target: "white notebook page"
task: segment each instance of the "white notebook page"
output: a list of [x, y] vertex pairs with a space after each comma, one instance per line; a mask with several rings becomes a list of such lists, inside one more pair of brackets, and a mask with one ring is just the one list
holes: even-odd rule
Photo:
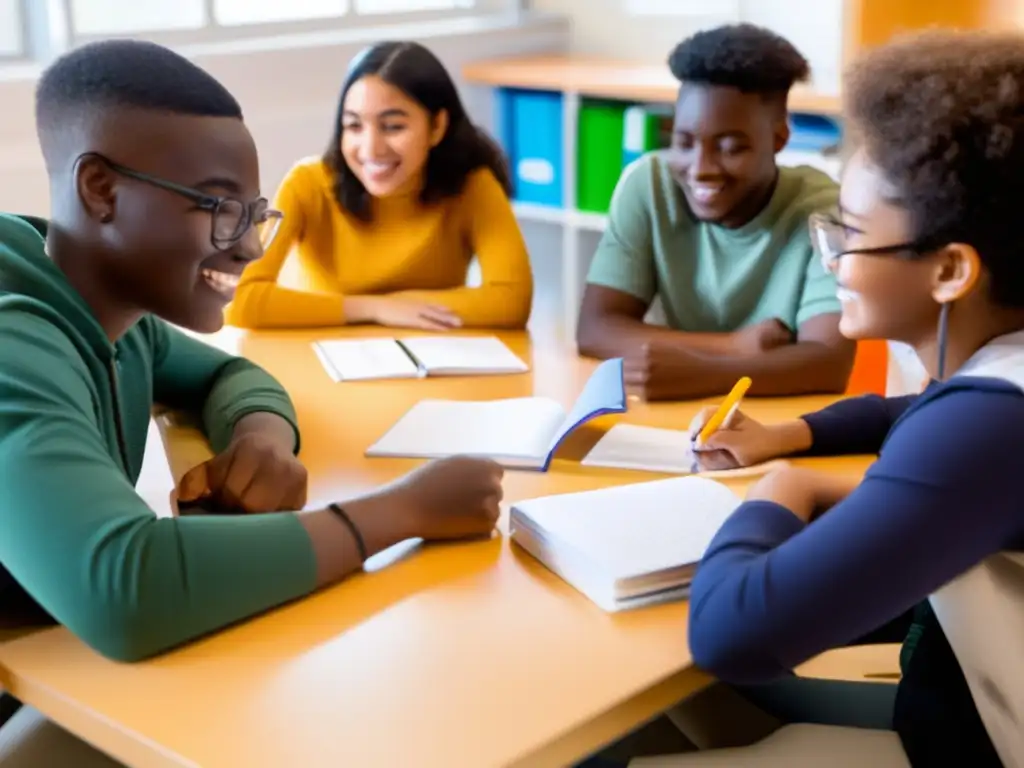
[[529, 520], [543, 535], [552, 550], [567, 545], [582, 554], [611, 579], [617, 580], [699, 562], [714, 535], [740, 502], [739, 497], [725, 486], [715, 481], [698, 477], [684, 477], [615, 487], [593, 491], [540, 498], [515, 504], [515, 509]]
[[417, 365], [394, 339], [379, 339], [347, 340], [330, 340], [314, 342], [314, 349], [329, 375], [336, 381], [347, 381], [392, 378], [414, 378], [420, 375]]
[[411, 408], [367, 453], [379, 455], [428, 456], [445, 456], [457, 454], [543, 458], [553, 434], [564, 417], [564, 412], [559, 402], [545, 398], [514, 398], [501, 400], [478, 402], [423, 400]]
[[445, 373], [478, 372], [483, 373], [524, 372], [529, 369], [528, 365], [518, 357], [498, 337], [431, 336], [402, 339], [402, 343], [429, 373]]
[[[604, 435], [581, 462], [585, 466], [616, 468], [672, 474], [691, 474], [694, 469], [694, 457], [690, 432], [683, 430], [675, 430], [628, 424], [616, 424]], [[749, 467], [717, 472], [701, 472], [701, 474], [717, 477], [730, 477], [760, 475], [786, 465], [784, 461], [775, 461]]]

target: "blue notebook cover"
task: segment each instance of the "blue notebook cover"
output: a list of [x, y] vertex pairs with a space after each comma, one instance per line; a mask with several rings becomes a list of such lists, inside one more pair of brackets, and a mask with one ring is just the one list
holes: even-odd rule
[[568, 435], [588, 421], [603, 415], [626, 412], [627, 404], [623, 371], [623, 358], [605, 360], [594, 370], [558, 432], [554, 436], [540, 471], [547, 471], [557, 449]]

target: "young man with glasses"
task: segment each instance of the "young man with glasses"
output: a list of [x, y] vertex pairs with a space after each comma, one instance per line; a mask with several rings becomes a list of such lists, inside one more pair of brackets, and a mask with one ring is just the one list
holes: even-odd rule
[[[299, 439], [292, 402], [274, 378], [246, 360], [229, 356], [175, 329], [217, 332], [243, 266], [260, 257], [281, 218], [260, 194], [257, 153], [236, 101], [215, 79], [180, 56], [153, 44], [121, 40], [83, 46], [58, 60], [42, 75], [37, 92], [37, 127], [51, 183], [50, 221], [0, 214], [0, 484], [0, 616], [7, 627], [31, 617], [56, 620], [102, 654], [125, 662], [145, 658], [312, 592], [360, 568], [365, 558], [403, 539], [475, 537], [492, 531], [498, 515], [501, 469], [491, 462], [459, 458], [435, 462], [367, 496], [305, 513], [306, 473], [296, 458]], [[217, 456], [186, 475], [180, 496], [211, 507], [251, 513], [228, 517], [200, 514], [160, 520], [135, 491], [153, 402], [198, 414]], [[49, 724], [34, 710], [24, 707], [0, 729], [0, 753], [5, 768], [23, 765], [111, 766], [109, 759]]]

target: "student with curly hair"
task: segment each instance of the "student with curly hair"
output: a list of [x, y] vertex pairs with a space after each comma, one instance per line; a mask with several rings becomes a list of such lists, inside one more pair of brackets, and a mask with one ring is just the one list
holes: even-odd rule
[[[354, 58], [341, 90], [333, 137], [323, 157], [305, 160], [293, 167], [277, 193], [275, 204], [285, 214], [280, 231], [264, 257], [246, 270], [225, 319], [232, 325], [253, 328], [332, 326], [365, 323], [438, 330], [462, 327], [525, 327], [532, 305], [532, 275], [526, 248], [509, 200], [511, 184], [505, 160], [496, 144], [469, 120], [453, 81], [439, 60], [427, 48], [412, 42], [384, 42], [371, 47]], [[280, 270], [295, 248], [307, 290], [293, 290], [277, 284]], [[474, 256], [479, 262], [482, 285], [467, 287], [467, 274]]]
[[[767, 30], [746, 23], [703, 31], [679, 44], [668, 60], [672, 73], [681, 81], [670, 150], [643, 157], [624, 173], [612, 201], [609, 224], [592, 263], [580, 313], [577, 338], [581, 353], [598, 358], [625, 356], [628, 381], [650, 399], [682, 399], [724, 393], [743, 375], [752, 376], [754, 394], [777, 395], [844, 391], [852, 367], [854, 346], [839, 334], [835, 280], [813, 255], [806, 224], [809, 213], [835, 207], [838, 186], [824, 173], [808, 167], [778, 168], [775, 157], [788, 142], [787, 95], [794, 84], [808, 79], [808, 62], [788, 41]], [[644, 319], [656, 296], [662, 301], [668, 328], [645, 324]]]
[[840, 283], [842, 332], [851, 339], [884, 338], [912, 345], [933, 379], [923, 394], [887, 399], [875, 396], [850, 399], [792, 422], [764, 425], [744, 417], [711, 439], [702, 460], [707, 469], [744, 465], [792, 453], [823, 455], [879, 453], [878, 459], [859, 483], [817, 471], [786, 469], [757, 481], [708, 549], [692, 584], [689, 638], [694, 661], [722, 681], [749, 686], [786, 678], [795, 666], [913, 609], [915, 620], [901, 653], [902, 676], [889, 717], [891, 731], [791, 724], [752, 748], [689, 756], [636, 766], [755, 765], [1024, 766], [1024, 520], [1020, 481], [1024, 471], [1024, 236], [1019, 217], [1024, 191], [1024, 34], [933, 32], [878, 48], [855, 65], [846, 82], [847, 110], [857, 129], [858, 147], [843, 176], [839, 212], [811, 220], [819, 252]]

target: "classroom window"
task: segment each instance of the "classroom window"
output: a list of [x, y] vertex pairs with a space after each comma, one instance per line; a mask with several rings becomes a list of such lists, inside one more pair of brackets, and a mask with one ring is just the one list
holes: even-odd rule
[[23, 25], [20, 0], [0, 0], [0, 57], [17, 56], [23, 54]]
[[149, 0], [134, 2], [122, 0], [70, 0], [70, 21], [74, 36], [108, 36], [163, 31], [200, 29], [208, 23], [205, 0]]
[[[230, 27], [337, 19], [351, 13], [370, 15], [467, 10], [489, 4], [472, 0], [140, 0], [134, 3], [127, 0], [65, 0], [72, 38], [165, 32], [181, 32], [219, 26]], [[6, 54], [7, 36], [12, 38], [10, 45], [20, 51], [20, 23], [16, 22], [20, 0], [0, 0], [0, 55]], [[7, 23], [10, 14], [14, 14], [15, 22]]]
[[348, 0], [215, 0], [213, 7], [216, 22], [225, 26], [307, 20], [326, 19], [344, 15], [348, 10], [349, 4]]
[[34, 59], [50, 60], [76, 45], [93, 40], [115, 37], [142, 37], [172, 47], [194, 45], [207, 46], [275, 36], [405, 24], [425, 20], [438, 21], [521, 9], [527, 0], [0, 0], [0, 62]]
[[471, 8], [474, 4], [473, 0], [354, 0], [357, 13], [364, 14], [398, 13], [407, 12]]
[[704, 16], [730, 18], [740, 13], [740, 0], [624, 0], [627, 12], [634, 15], [647, 16], [684, 16], [699, 17]]

